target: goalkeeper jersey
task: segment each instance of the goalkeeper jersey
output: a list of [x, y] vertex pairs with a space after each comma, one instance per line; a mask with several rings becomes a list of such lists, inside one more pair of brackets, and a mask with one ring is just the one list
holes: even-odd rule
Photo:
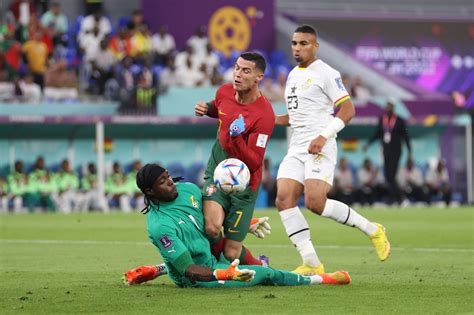
[[185, 277], [184, 272], [191, 264], [199, 265], [211, 268], [215, 267], [217, 261], [210, 251], [210, 244], [205, 234], [204, 225], [204, 217], [202, 211], [201, 191], [197, 186], [191, 183], [177, 183], [178, 198], [171, 202], [161, 202], [159, 205], [151, 204], [151, 209], [147, 214], [147, 228], [148, 236], [152, 243], [156, 246], [164, 260], [168, 270], [169, 275], [173, 282], [179, 286], [184, 287], [196, 286], [197, 285]]
[[[274, 127], [274, 114], [272, 106], [268, 100], [262, 95], [254, 103], [244, 104], [239, 103], [235, 98], [236, 92], [231, 84], [224, 84], [217, 90], [215, 99], [210, 103], [209, 111], [207, 115], [219, 119], [218, 128], [218, 137], [213, 147], [209, 161], [206, 176], [212, 176], [215, 168], [219, 162], [227, 158], [236, 158], [244, 162], [248, 167], [251, 173], [250, 188], [254, 191], [256, 191], [261, 180], [263, 160], [266, 148]], [[230, 124], [241, 115], [245, 118], [245, 130], [242, 134], [235, 137], [230, 137]]]

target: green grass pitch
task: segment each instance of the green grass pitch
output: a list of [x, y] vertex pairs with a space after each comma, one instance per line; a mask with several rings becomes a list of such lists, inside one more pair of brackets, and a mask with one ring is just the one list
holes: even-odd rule
[[[392, 246], [392, 254], [387, 262], [379, 262], [368, 238], [356, 229], [346, 227], [304, 211], [311, 227], [313, 240], [327, 271], [348, 270], [353, 278], [349, 286], [259, 287], [240, 289], [178, 289], [164, 276], [150, 283], [122, 288], [120, 279], [124, 271], [136, 266], [161, 262], [159, 254], [147, 240], [144, 216], [137, 214], [67, 214], [0, 215], [0, 309], [2, 314], [15, 313], [90, 313], [95, 312], [124, 313], [195, 314], [200, 313], [239, 314], [261, 314], [284, 313], [302, 314], [329, 313], [413, 313], [473, 313], [473, 252], [473, 206], [456, 209], [373, 209], [360, 212], [370, 219], [385, 224]], [[273, 232], [266, 240], [260, 240], [249, 234], [246, 242], [255, 255], [267, 254], [273, 267], [291, 270], [300, 264], [300, 257], [285, 234], [276, 209], [256, 212], [271, 217]]]

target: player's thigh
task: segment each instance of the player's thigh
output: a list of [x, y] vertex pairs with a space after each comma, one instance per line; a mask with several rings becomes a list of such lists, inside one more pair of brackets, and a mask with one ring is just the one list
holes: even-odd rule
[[223, 209], [228, 209], [230, 206], [230, 197], [226, 195], [219, 191], [213, 183], [212, 178], [207, 178], [203, 186], [202, 192], [203, 198], [203, 211], [205, 220], [206, 230], [210, 229], [219, 230], [219, 232], [221, 228], [224, 220], [225, 214], [225, 210]]
[[291, 208], [296, 206], [299, 198], [303, 192], [304, 176], [305, 165], [303, 161], [295, 155], [288, 154], [280, 164], [277, 177], [277, 190], [276, 205], [279, 211], [286, 209]]
[[218, 202], [211, 200], [204, 200], [203, 203], [203, 212], [206, 226], [211, 225], [216, 228], [220, 229], [224, 220], [225, 214], [223, 207]]
[[296, 154], [287, 154], [282, 161], [279, 166], [277, 176], [277, 180], [284, 179], [291, 179], [300, 183], [304, 185], [304, 172], [305, 168], [303, 160]]
[[231, 240], [240, 242], [244, 240], [248, 231], [252, 217], [258, 193], [253, 191], [248, 187], [244, 192], [237, 194], [231, 196], [231, 204], [226, 213], [224, 224], [224, 235]]

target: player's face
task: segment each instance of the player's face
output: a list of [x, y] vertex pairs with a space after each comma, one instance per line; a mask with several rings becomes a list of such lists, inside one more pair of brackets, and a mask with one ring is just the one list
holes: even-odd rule
[[255, 67], [255, 63], [252, 61], [246, 60], [240, 57], [239, 57], [236, 62], [234, 66], [233, 79], [233, 88], [237, 91], [245, 91], [249, 90], [255, 86], [258, 85], [259, 81], [264, 77], [261, 71]]
[[147, 192], [150, 196], [159, 200], [163, 202], [169, 202], [174, 200], [177, 198], [178, 194], [175, 184], [171, 177], [167, 171], [166, 171], [156, 179], [151, 189]]
[[294, 58], [300, 65], [307, 66], [316, 58], [316, 52], [319, 47], [319, 43], [316, 41], [316, 37], [312, 34], [307, 33], [295, 32], [292, 39], [292, 53]]

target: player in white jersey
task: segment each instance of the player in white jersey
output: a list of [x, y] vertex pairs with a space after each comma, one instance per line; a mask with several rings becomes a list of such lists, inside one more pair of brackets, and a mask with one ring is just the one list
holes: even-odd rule
[[[370, 238], [381, 261], [386, 260], [390, 253], [390, 246], [383, 226], [369, 221], [347, 205], [335, 200], [327, 199], [327, 194], [332, 185], [337, 157], [336, 135], [355, 115], [354, 106], [342, 82], [340, 73], [316, 57], [316, 52], [319, 47], [316, 30], [307, 24], [295, 29], [292, 40], [292, 53], [298, 64], [289, 74], [286, 85], [285, 96], [288, 111], [286, 115], [276, 116], [276, 125], [291, 126], [292, 132], [288, 152], [280, 165], [277, 177], [277, 193], [276, 204], [287, 233], [301, 256], [304, 263], [293, 272], [306, 275], [324, 273], [324, 267], [317, 255], [311, 240], [308, 224], [298, 206], [298, 200], [304, 192], [305, 206], [313, 212], [324, 217], [328, 217], [342, 224], [358, 228]], [[333, 116], [335, 105], [340, 108], [336, 116]]]

